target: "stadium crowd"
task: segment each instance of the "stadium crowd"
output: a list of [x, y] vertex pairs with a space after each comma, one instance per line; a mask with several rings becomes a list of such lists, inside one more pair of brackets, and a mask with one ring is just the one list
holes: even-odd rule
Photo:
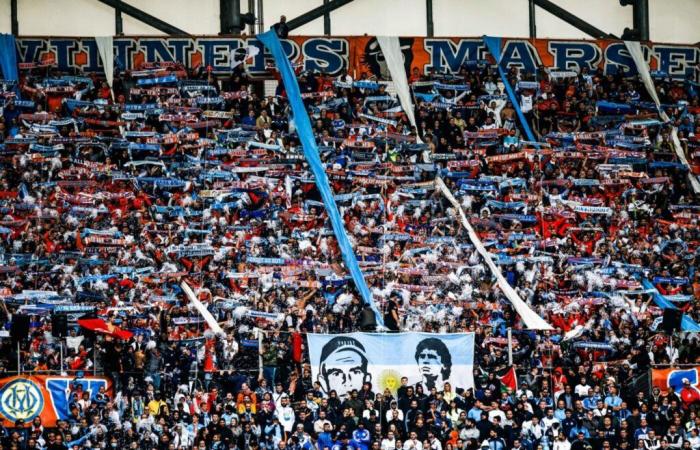
[[[507, 72], [525, 117], [540, 143], [528, 142], [493, 65], [477, 61], [453, 75], [410, 73], [417, 128], [412, 128], [386, 80], [365, 75], [298, 73], [299, 83], [344, 223], [388, 331], [475, 332], [475, 390], [446, 384], [442, 391], [398, 383], [396, 387], [366, 384], [346, 397], [324, 392], [309, 367], [305, 333], [343, 333], [372, 327], [362, 321], [364, 306], [345, 267], [294, 129], [282, 83], [272, 96], [240, 66], [223, 78], [176, 64], [150, 64], [115, 75], [113, 89], [95, 75], [58, 73], [53, 67], [24, 65], [18, 85], [2, 83], [0, 208], [2, 324], [18, 314], [30, 314], [30, 334], [17, 345], [9, 338], [0, 339], [0, 374], [108, 375], [112, 391], [82, 392], [78, 383], [70, 390], [70, 418], [46, 428], [39, 418], [0, 429], [3, 449], [119, 449], [542, 450], [700, 450], [700, 392], [688, 381], [682, 390], [650, 388], [650, 367], [698, 363], [700, 345], [692, 333], [663, 334], [659, 324], [664, 301], [677, 305], [691, 322], [700, 319], [698, 253], [700, 203], [674, 150], [674, 133], [691, 163], [699, 142], [700, 110], [695, 84], [656, 77], [656, 87], [670, 122], [662, 122], [639, 79], [593, 71], [540, 70], [535, 74]], [[555, 331], [527, 331], [462, 227], [457, 209], [436, 188], [436, 178], [444, 180], [511, 286]], [[226, 332], [215, 336], [181, 290], [184, 279]], [[51, 317], [67, 313], [68, 337], [53, 337]], [[77, 325], [77, 317], [106, 321], [106, 331]]]

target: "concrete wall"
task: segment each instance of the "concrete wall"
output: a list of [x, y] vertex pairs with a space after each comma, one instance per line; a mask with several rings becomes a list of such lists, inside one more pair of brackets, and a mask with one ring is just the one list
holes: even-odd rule
[[[433, 0], [435, 36], [477, 36], [485, 34], [519, 37], [528, 37], [528, 0]], [[111, 8], [94, 0], [18, 0], [18, 16], [21, 35], [87, 36], [114, 34], [114, 14]], [[421, 36], [426, 34], [426, 0], [356, 0], [331, 14], [333, 35], [412, 35]], [[650, 39], [659, 42], [693, 43], [700, 41], [700, 0], [650, 0]], [[217, 34], [219, 25], [219, 0], [124, 0], [135, 6], [193, 34]], [[558, 4], [604, 31], [620, 35], [625, 26], [632, 26], [632, 7], [620, 7], [618, 0], [553, 0]], [[290, 19], [321, 4], [323, 0], [264, 0], [264, 22], [266, 29], [284, 13]], [[586, 35], [543, 10], [537, 8], [537, 37], [564, 38], [586, 38]], [[129, 35], [156, 34], [160, 32], [124, 14], [123, 31]], [[0, 0], [0, 32], [10, 32], [10, 0]], [[317, 35], [323, 33], [323, 18], [295, 30], [295, 34]], [[247, 12], [247, 0], [241, 0], [242, 12]]]

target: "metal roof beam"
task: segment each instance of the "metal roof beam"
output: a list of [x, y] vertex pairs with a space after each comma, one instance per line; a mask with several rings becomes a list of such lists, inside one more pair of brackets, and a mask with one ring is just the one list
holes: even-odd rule
[[300, 27], [318, 18], [352, 2], [354, 0], [333, 0], [296, 17], [294, 19], [287, 21], [287, 26], [290, 31]]
[[118, 0], [97, 0], [100, 2], [116, 9], [118, 8], [121, 12], [130, 16], [169, 35], [190, 35], [189, 33], [176, 27], [129, 4]]

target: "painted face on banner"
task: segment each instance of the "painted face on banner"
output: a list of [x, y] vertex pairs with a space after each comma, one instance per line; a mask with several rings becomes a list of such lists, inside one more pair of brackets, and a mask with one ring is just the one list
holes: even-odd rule
[[367, 375], [363, 366], [363, 358], [356, 352], [352, 350], [334, 352], [326, 361], [325, 366], [325, 371], [328, 390], [335, 390], [341, 396], [346, 394], [354, 389], [360, 390]]
[[432, 377], [434, 378], [441, 377], [441, 373], [443, 369], [443, 365], [440, 357], [436, 350], [429, 349], [425, 349], [419, 353], [418, 358], [419, 371], [423, 377]]
[[368, 372], [368, 362], [364, 348], [356, 339], [339, 337], [332, 340], [327, 343], [321, 356], [318, 380], [322, 387], [328, 393], [334, 390], [340, 396], [344, 396], [353, 390], [360, 390], [365, 382], [371, 382], [371, 376]]
[[445, 382], [449, 379], [451, 371], [452, 361], [451, 355], [445, 344], [438, 339], [433, 338], [429, 338], [420, 342], [416, 349], [415, 358], [422, 381], [423, 387], [428, 390], [435, 388], [442, 390]]

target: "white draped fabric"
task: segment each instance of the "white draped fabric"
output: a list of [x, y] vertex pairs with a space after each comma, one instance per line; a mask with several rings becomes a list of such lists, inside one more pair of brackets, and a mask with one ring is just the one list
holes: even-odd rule
[[103, 65], [105, 75], [108, 85], [112, 88], [113, 81], [114, 59], [113, 36], [95, 36], [95, 40], [97, 45], [99, 54]]
[[[659, 98], [649, 71], [649, 67], [644, 58], [640, 43], [635, 41], [623, 41], [634, 62], [638, 72], [643, 82], [648, 93], [656, 104], [660, 117], [664, 122], [668, 122], [669, 118], [665, 112], [661, 107]], [[689, 164], [687, 160], [677, 134], [677, 128], [673, 126], [672, 135], [672, 140], [675, 152], [680, 162], [690, 169]], [[688, 178], [695, 193], [700, 193], [700, 183], [695, 175], [689, 169]]]
[[209, 326], [210, 329], [217, 335], [221, 334], [225, 334], [213, 316], [202, 303], [201, 303], [187, 283], [183, 281], [181, 283], [181, 287], [192, 304], [204, 319]]
[[[412, 126], [417, 128], [416, 124], [411, 96], [405, 70], [403, 55], [400, 46], [399, 38], [395, 36], [377, 36], [377, 40], [379, 44], [384, 57], [402, 107], [408, 118]], [[421, 138], [418, 138], [419, 143]]]
[[436, 186], [458, 212], [460, 221], [465, 228], [472, 243], [478, 252], [483, 258], [492, 273], [496, 278], [498, 286], [511, 303], [525, 324], [527, 329], [536, 330], [553, 330], [553, 327], [549, 324], [535, 312], [521, 299], [516, 291], [509, 284], [491, 258], [490, 254], [486, 249], [478, 236], [469, 222], [462, 208], [442, 179], [438, 177], [435, 181]]

